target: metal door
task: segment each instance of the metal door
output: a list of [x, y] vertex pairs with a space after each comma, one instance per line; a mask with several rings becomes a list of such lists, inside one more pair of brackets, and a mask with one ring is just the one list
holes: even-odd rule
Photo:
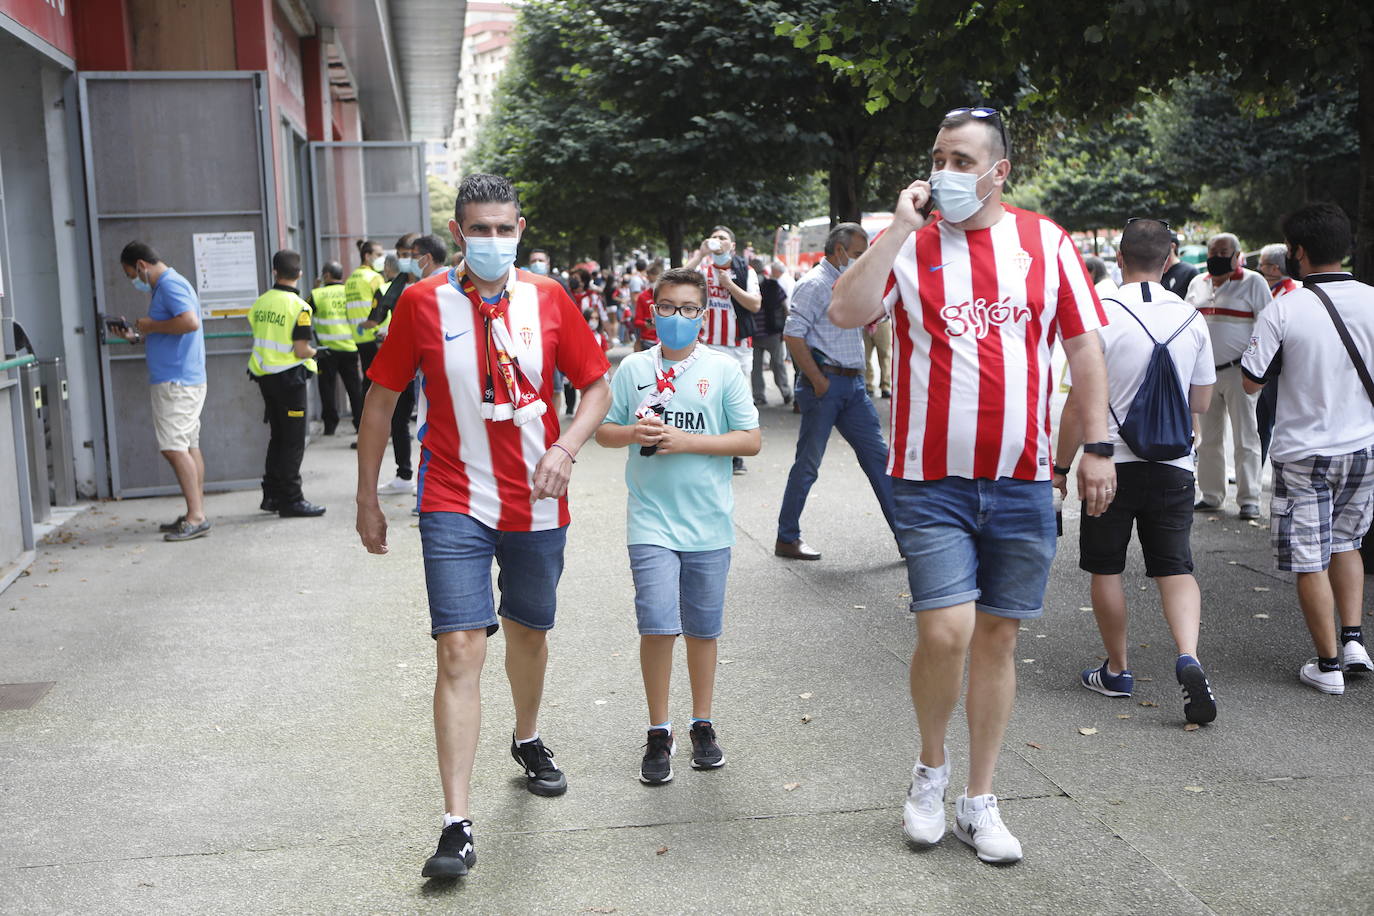
[[312, 247], [310, 255], [311, 278], [317, 276], [323, 262], [338, 260], [348, 273], [358, 264], [357, 240], [372, 238], [390, 250], [398, 237], [411, 232], [425, 234], [430, 232], [429, 200], [422, 142], [366, 141], [360, 142], [311, 142], [308, 151], [312, 200], [311, 215]]
[[[119, 266], [119, 251], [132, 239], [145, 241], [202, 292], [202, 324], [206, 337], [207, 396], [202, 413], [200, 445], [206, 461], [206, 490], [252, 485], [260, 478], [266, 439], [258, 393], [244, 371], [251, 342], [244, 313], [255, 296], [270, 285], [270, 246], [276, 238], [275, 184], [272, 179], [266, 81], [261, 72], [119, 72], [80, 74], [80, 103], [97, 313], [133, 318], [147, 314], [148, 296], [133, 289]], [[158, 452], [152, 425], [144, 348], [107, 340], [101, 351], [111, 490], [118, 497], [178, 492], [171, 468]], [[252, 233], [253, 283], [247, 282], [246, 257], [237, 271], [219, 272], [217, 276], [245, 276], [244, 282], [229, 285], [209, 280], [208, 251], [221, 233]], [[201, 234], [202, 261], [198, 264], [196, 236]]]

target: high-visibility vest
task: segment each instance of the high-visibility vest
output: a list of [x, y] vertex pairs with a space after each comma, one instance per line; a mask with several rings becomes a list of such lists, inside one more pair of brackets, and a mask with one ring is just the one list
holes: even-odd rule
[[310, 372], [318, 372], [314, 359], [300, 359], [294, 354], [293, 330], [301, 320], [302, 311], [308, 325], [311, 306], [294, 293], [272, 288], [261, 295], [250, 308], [248, 317], [253, 335], [253, 346], [248, 363], [249, 372], [258, 377], [282, 372], [299, 365], [305, 365]]
[[316, 336], [322, 345], [331, 350], [343, 352], [357, 352], [357, 347], [348, 314], [346, 286], [341, 283], [333, 283], [311, 290], [311, 302], [313, 307]]
[[373, 307], [374, 294], [384, 281], [382, 275], [367, 265], [359, 265], [347, 279], [344, 286], [347, 305], [347, 317], [352, 327], [355, 343], [374, 342], [376, 337], [375, 328], [364, 329], [361, 324], [366, 321]]

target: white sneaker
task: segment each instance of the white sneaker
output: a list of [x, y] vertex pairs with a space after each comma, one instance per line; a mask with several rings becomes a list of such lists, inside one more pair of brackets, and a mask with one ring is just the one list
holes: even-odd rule
[[980, 861], [990, 863], [1007, 864], [1020, 861], [1022, 857], [1021, 845], [1002, 822], [995, 795], [988, 794], [971, 798], [961, 794], [956, 800], [956, 813], [954, 833], [960, 840], [974, 848]]
[[1353, 639], [1346, 642], [1342, 649], [1342, 666], [1345, 673], [1367, 673], [1374, 672], [1374, 665], [1364, 645], [1358, 641]]
[[1320, 670], [1317, 661], [1314, 657], [1300, 668], [1299, 675], [1300, 681], [1323, 693], [1334, 695], [1342, 695], [1345, 689], [1343, 673], [1339, 670], [1329, 672]]
[[377, 492], [380, 494], [414, 494], [416, 491], [416, 485], [414, 480], [406, 480], [396, 477], [386, 484], [379, 486]]
[[903, 812], [903, 829], [910, 840], [921, 845], [932, 845], [939, 842], [945, 831], [946, 818], [944, 804], [949, 778], [949, 758], [946, 748], [944, 765], [934, 768], [924, 765], [918, 760], [913, 770], [911, 783]]

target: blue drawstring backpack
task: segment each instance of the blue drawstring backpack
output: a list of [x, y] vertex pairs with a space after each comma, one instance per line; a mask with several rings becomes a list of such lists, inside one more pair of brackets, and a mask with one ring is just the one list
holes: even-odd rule
[[[1139, 317], [1117, 299], [1111, 299], [1139, 323], [1154, 345], [1145, 374], [1123, 422], [1112, 410], [1121, 438], [1136, 456], [1147, 461], [1165, 461], [1184, 457], [1192, 451], [1192, 428], [1188, 404], [1179, 383], [1175, 364], [1167, 346], [1199, 315], [1196, 311], [1164, 342], [1157, 341]], [[1145, 301], [1150, 301], [1148, 286], [1141, 285]]]

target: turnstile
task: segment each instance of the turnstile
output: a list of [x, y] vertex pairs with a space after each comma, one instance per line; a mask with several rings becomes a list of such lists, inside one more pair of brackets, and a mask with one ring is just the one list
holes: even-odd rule
[[75, 459], [76, 452], [73, 439], [66, 365], [61, 357], [39, 360], [40, 377], [43, 390], [44, 414], [46, 431], [49, 478], [52, 489], [52, 504], [58, 506], [72, 506], [77, 502]]
[[34, 524], [48, 521], [51, 513], [48, 474], [48, 464], [44, 423], [44, 403], [40, 367], [36, 364], [31, 363], [20, 368], [21, 398], [28, 464], [31, 502]]

